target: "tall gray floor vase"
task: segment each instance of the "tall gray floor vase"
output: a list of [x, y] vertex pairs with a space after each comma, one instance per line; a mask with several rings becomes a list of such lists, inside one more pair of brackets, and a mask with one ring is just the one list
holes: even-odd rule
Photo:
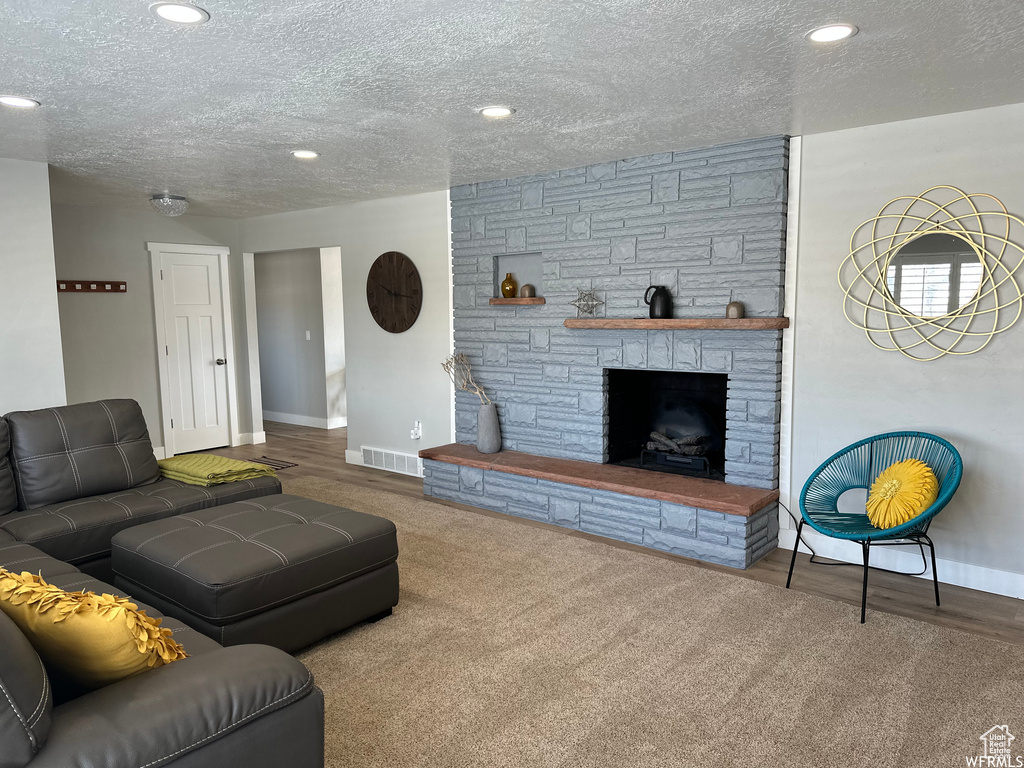
[[480, 404], [478, 416], [477, 443], [477, 448], [480, 453], [490, 454], [501, 451], [501, 441], [500, 426], [495, 403]]

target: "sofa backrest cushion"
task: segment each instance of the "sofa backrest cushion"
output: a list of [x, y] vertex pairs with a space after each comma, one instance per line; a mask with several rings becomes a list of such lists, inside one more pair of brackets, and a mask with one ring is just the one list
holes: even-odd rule
[[9, 458], [10, 448], [10, 436], [8, 424], [5, 419], [0, 418], [0, 516], [18, 509], [18, 500], [14, 477]]
[[105, 400], [95, 402], [31, 411], [14, 412], [6, 415], [11, 437], [11, 457], [20, 509], [27, 510], [64, 501], [119, 491], [155, 482], [160, 475], [141, 409], [134, 400]]
[[28, 641], [11, 619], [0, 611], [0, 768], [21, 768], [27, 764], [45, 743], [50, 729], [52, 705], [52, 695], [47, 675], [40, 659]]

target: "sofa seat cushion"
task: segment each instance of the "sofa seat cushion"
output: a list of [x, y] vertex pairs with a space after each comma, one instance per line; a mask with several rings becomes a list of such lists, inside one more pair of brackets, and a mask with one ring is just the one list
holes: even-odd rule
[[188, 485], [174, 480], [164, 479], [142, 487], [45, 506], [34, 510], [17, 512], [0, 517], [0, 528], [22, 542], [30, 543], [51, 556], [72, 563], [81, 563], [105, 556], [110, 552], [110, 540], [117, 531], [145, 522], [217, 505], [230, 501], [279, 493], [281, 483], [275, 478], [259, 478], [208, 488]]
[[112, 566], [119, 578], [143, 586], [146, 591], [221, 627], [326, 589], [394, 562], [399, 556], [395, 525], [386, 519], [291, 495], [279, 495], [257, 500], [249, 500], [169, 518], [122, 531], [113, 539]]
[[105, 400], [96, 402], [30, 411], [11, 412], [5, 416], [10, 429], [11, 457], [21, 510], [29, 510], [69, 500], [128, 489], [154, 482], [159, 479], [159, 471], [141, 409], [134, 400]]
[[13, 540], [0, 543], [0, 567], [16, 573], [27, 572], [41, 576], [48, 581], [55, 577], [66, 575], [81, 574], [75, 566], [48, 555], [32, 545]]

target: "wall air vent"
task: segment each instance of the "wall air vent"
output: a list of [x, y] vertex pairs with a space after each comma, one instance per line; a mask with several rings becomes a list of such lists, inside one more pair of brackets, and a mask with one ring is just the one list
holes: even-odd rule
[[370, 447], [362, 446], [361, 449], [363, 465], [417, 477], [423, 477], [422, 463], [417, 455]]

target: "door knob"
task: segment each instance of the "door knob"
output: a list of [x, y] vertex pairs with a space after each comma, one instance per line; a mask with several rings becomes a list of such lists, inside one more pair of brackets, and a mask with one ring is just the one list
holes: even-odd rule
[[225, 365], [227, 361], [223, 358], [220, 358], [216, 359], [216, 365]]

